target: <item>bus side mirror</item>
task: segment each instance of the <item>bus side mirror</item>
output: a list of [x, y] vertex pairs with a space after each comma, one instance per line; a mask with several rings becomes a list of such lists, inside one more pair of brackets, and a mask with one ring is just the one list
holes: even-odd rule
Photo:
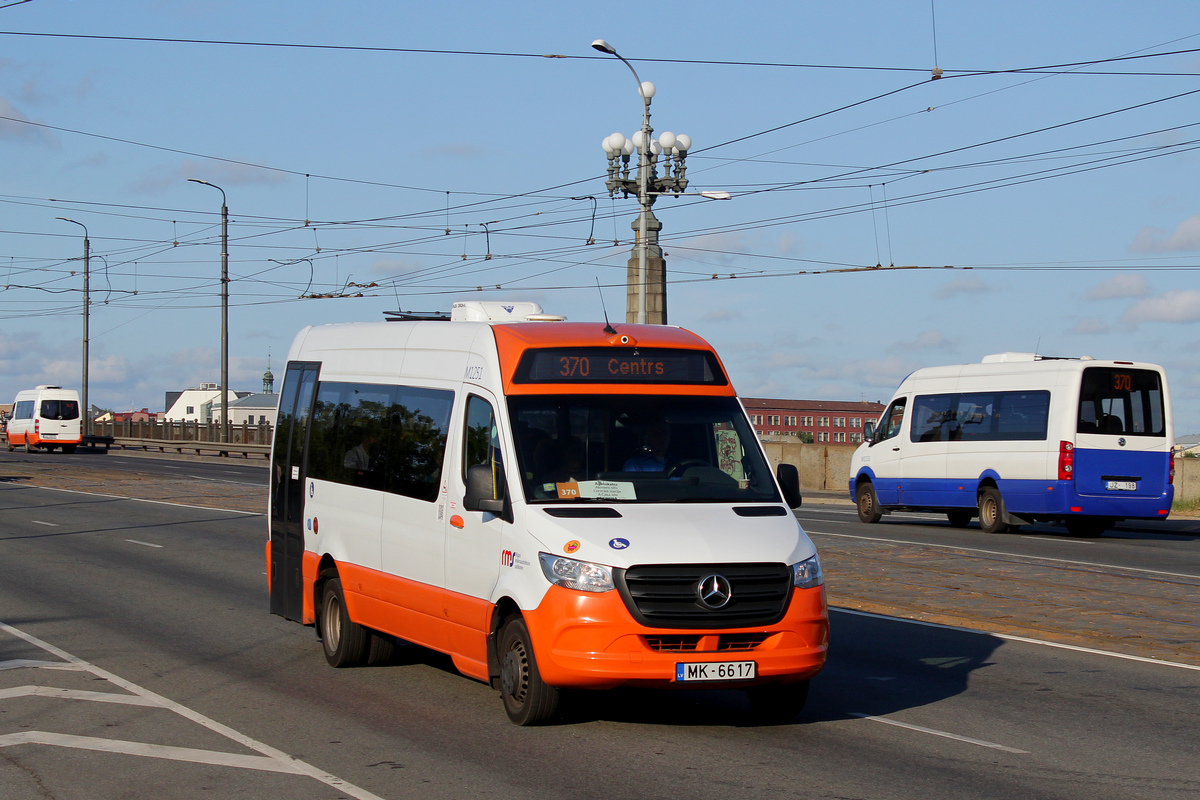
[[465, 496], [462, 504], [466, 510], [489, 512], [498, 516], [503, 516], [505, 502], [503, 472], [497, 474], [497, 485], [493, 485], [493, 467], [486, 464], [470, 466], [467, 471]]
[[869, 444], [873, 444], [875, 437], [875, 423], [872, 421], [865, 421], [864, 428], [863, 441]]
[[777, 477], [786, 502], [789, 508], [794, 509], [800, 508], [802, 504], [802, 499], [798, 469], [793, 464], [781, 463], [777, 466]]

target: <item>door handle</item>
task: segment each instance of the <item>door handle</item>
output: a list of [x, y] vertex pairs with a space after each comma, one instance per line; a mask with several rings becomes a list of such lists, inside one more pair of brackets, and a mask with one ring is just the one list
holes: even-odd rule
[[898, 447], [894, 447], [893, 450], [895, 452], [897, 452], [901, 449]]

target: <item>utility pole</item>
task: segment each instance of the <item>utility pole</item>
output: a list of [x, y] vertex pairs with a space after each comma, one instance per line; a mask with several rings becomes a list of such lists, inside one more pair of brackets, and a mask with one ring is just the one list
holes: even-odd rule
[[79, 225], [84, 228], [83, 315], [82, 360], [82, 385], [81, 389], [82, 415], [82, 433], [85, 437], [91, 435], [91, 414], [88, 394], [89, 376], [89, 332], [90, 298], [89, 284], [90, 280], [90, 243], [87, 228], [84, 224], [69, 218], [57, 217], [57, 219]]
[[220, 443], [230, 442], [230, 427], [228, 411], [228, 366], [229, 360], [228, 349], [228, 211], [225, 192], [222, 188], [205, 180], [195, 179], [187, 180], [209, 186], [221, 192], [222, 196], [221, 221], [221, 373], [221, 426]]

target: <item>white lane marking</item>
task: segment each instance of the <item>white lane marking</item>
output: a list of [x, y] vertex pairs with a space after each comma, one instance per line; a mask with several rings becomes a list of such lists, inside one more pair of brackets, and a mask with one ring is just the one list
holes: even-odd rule
[[1005, 640], [1037, 645], [1083, 653], [1110, 657], [1161, 666], [1165, 666], [1195, 671], [1200, 671], [1200, 666], [1154, 658], [1133, 655], [1019, 636], [919, 620], [910, 619], [852, 609], [830, 606], [832, 611], [953, 631], [992, 636]]
[[1200, 575], [1191, 573], [1182, 573], [1154, 570], [1117, 565], [1057, 558], [1027, 554], [987, 550], [956, 545], [863, 536], [816, 531], [809, 529], [804, 530], [809, 535], [820, 535], [896, 544], [900, 544], [957, 550], [992, 555], [1030, 559], [1083, 566], [1095, 567], [1164, 576], [1200, 579]]
[[126, 542], [132, 543], [144, 546], [155, 548], [163, 548], [163, 545], [144, 542], [142, 541], [130, 539], [125, 539]]
[[962, 742], [1016, 754], [1029, 754], [1029, 751], [1018, 749], [999, 744], [921, 726], [905, 723], [890, 719], [856, 712], [848, 712], [851, 716], [874, 721], [914, 731], [950, 739]]
[[4, 689], [0, 689], [0, 699], [31, 696], [61, 699], [90, 701], [140, 706], [149, 706], [156, 707], [157, 704], [145, 698], [136, 696], [109, 692], [99, 692], [68, 689], [37, 685], [28, 685]]
[[303, 774], [301, 770], [292, 764], [268, 756], [253, 756], [161, 745], [37, 731], [24, 731], [0, 736], [0, 747], [28, 744], [35, 744], [166, 759], [196, 763], [290, 774]]
[[117, 495], [81, 491], [55, 487], [28, 486], [0, 487], [0, 491], [10, 490], [15, 491], [43, 490], [60, 492], [111, 499], [123, 500], [209, 511], [214, 511], [251, 516], [265, 516], [264, 512], [248, 512], [240, 510], [186, 504]]
[[59, 527], [59, 525], [54, 523], [37, 520], [30, 520], [34, 524], [41, 525], [51, 527]]
[[55, 669], [79, 671], [83, 670], [82, 666], [55, 661], [45, 661], [25, 659], [14, 659], [0, 662], [0, 671], [12, 669], [34, 668], [45, 669]]
[[1061, 543], [1085, 545], [1093, 545], [1097, 543], [1093, 541], [1069, 538], [1061, 538], [1055, 539], [1047, 537], [1029, 536], [1022, 536], [1018, 541], [1027, 541], [1031, 540], [1048, 541], [1056, 543]]
[[[384, 800], [372, 792], [352, 784], [271, 746], [258, 741], [176, 702], [142, 687], [68, 653], [53, 645], [1, 621], [0, 630], [25, 641], [67, 662], [63, 667], [85, 670], [137, 696], [147, 699], [157, 706], [175, 713], [201, 726], [262, 754], [269, 760], [275, 761], [281, 767], [278, 771], [308, 776], [359, 800]], [[184, 748], [164, 748], [160, 757], [173, 757], [164, 753], [172, 751], [177, 755], [184, 753]], [[209, 751], [194, 751], [201, 755]], [[87, 737], [73, 737], [78, 741]], [[54, 736], [57, 734], [39, 734], [45, 736]]]

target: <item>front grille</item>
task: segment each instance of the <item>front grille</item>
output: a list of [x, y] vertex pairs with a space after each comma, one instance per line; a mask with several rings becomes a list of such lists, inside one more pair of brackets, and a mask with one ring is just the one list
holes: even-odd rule
[[644, 637], [647, 645], [653, 650], [663, 652], [684, 652], [697, 650], [702, 637], [698, 635], [662, 635], [658, 636], [648, 636]]
[[[770, 625], [782, 619], [791, 595], [792, 572], [786, 565], [775, 563], [736, 564], [636, 565], [624, 570], [613, 570], [617, 587], [632, 616], [644, 626], [661, 628], [727, 628]], [[722, 576], [730, 587], [729, 602], [721, 608], [710, 608], [701, 603], [697, 589], [701, 581], [713, 575]]]
[[718, 651], [736, 650], [751, 650], [757, 647], [765, 641], [770, 634], [764, 633], [747, 633], [745, 634], [722, 634], [719, 638], [717, 648]]
[[771, 633], [752, 633], [715, 634], [703, 635], [698, 634], [662, 635], [654, 635], [642, 636], [649, 649], [659, 652], [712, 652], [752, 650], [761, 645]]

